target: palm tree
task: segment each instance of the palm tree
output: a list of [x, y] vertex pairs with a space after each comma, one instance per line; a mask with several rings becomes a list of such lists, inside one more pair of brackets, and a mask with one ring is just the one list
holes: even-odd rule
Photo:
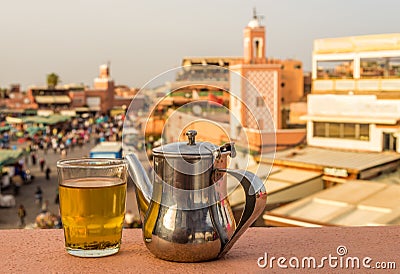
[[5, 88], [0, 88], [0, 98], [7, 98], [8, 96], [8, 90]]
[[57, 74], [53, 73], [47, 75], [47, 84], [48, 88], [55, 88], [60, 81], [59, 76]]

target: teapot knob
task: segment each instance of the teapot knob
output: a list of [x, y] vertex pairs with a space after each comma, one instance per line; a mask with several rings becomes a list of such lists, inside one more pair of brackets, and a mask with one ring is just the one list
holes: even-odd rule
[[195, 142], [195, 136], [197, 135], [197, 131], [195, 130], [188, 130], [186, 133], [186, 134], [188, 137], [188, 142], [187, 144], [189, 145], [193, 145], [197, 144]]

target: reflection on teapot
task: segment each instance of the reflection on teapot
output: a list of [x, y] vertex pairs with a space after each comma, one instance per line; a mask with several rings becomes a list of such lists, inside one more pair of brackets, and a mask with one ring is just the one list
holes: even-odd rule
[[[208, 142], [195, 142], [196, 131], [190, 130], [186, 133], [189, 142], [177, 142], [158, 147], [153, 149], [154, 178], [151, 182], [137, 157], [133, 153], [126, 156], [129, 173], [136, 186], [136, 194], [143, 225], [143, 235], [145, 244], [152, 254], [162, 259], [181, 262], [193, 262], [204, 261], [223, 257], [243, 233], [263, 212], [266, 202], [266, 190], [261, 180], [251, 172], [240, 170], [227, 170], [227, 156], [235, 157], [234, 143], [228, 143], [219, 147]], [[243, 187], [246, 195], [246, 202], [240, 222], [236, 225], [228, 199], [226, 173], [238, 179]]]

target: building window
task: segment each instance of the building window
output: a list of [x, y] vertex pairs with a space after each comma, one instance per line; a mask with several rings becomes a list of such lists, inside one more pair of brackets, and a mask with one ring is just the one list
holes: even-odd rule
[[360, 78], [400, 78], [400, 57], [384, 57], [380, 58], [360, 58]]
[[317, 64], [317, 78], [320, 79], [344, 79], [353, 78], [353, 60], [346, 60], [338, 61], [334, 60], [336, 61], [318, 61]]
[[313, 123], [314, 127], [313, 134], [314, 132], [314, 137], [325, 137], [326, 135], [326, 123], [320, 122], [315, 122]]
[[340, 126], [342, 124], [338, 123], [329, 123], [329, 128], [328, 137], [333, 138], [339, 138], [341, 137]]
[[258, 96], [256, 99], [256, 106], [259, 107], [263, 107], [264, 105], [264, 100], [262, 96]]
[[333, 123], [317, 122], [313, 122], [313, 137], [333, 138], [337, 138], [357, 140], [368, 141], [369, 139], [369, 124], [342, 123]]
[[254, 38], [253, 41], [253, 57], [256, 58], [261, 58], [263, 57], [262, 48], [262, 42], [263, 42], [261, 38]]
[[359, 135], [359, 139], [362, 140], [368, 141], [369, 139], [369, 125], [367, 124], [360, 124], [359, 127], [360, 125]]
[[351, 123], [345, 123], [343, 127], [343, 138], [348, 139], [354, 139], [355, 135], [356, 137], [355, 130], [355, 124]]

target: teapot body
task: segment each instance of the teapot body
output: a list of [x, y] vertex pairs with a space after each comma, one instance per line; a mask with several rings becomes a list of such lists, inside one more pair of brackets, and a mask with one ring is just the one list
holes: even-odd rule
[[[247, 171], [227, 169], [228, 161], [228, 156], [235, 157], [234, 143], [228, 143], [219, 147], [205, 142], [195, 143], [196, 130], [189, 130], [186, 134], [189, 138], [189, 143], [181, 142], [173, 143], [153, 149], [153, 179], [148, 177], [139, 159], [133, 154], [126, 155], [130, 177], [135, 184], [136, 197], [143, 224], [143, 238], [148, 249], [159, 258], [172, 261], [185, 262], [192, 262], [205, 261], [218, 258], [226, 254], [237, 240], [244, 232], [263, 212], [266, 202], [266, 191], [263, 183], [256, 175]], [[239, 181], [244, 190], [246, 200], [242, 215], [238, 223], [236, 223], [228, 199], [226, 174], [230, 174]]]
[[143, 235], [146, 246], [154, 255], [162, 259], [183, 262], [193, 262], [210, 260], [218, 257], [222, 249], [234, 233], [236, 225], [232, 211], [227, 198], [227, 181], [226, 176], [216, 176], [216, 168], [226, 168], [228, 153], [220, 155], [219, 159], [192, 157], [168, 157], [153, 155], [154, 166], [153, 195], [143, 223]]

